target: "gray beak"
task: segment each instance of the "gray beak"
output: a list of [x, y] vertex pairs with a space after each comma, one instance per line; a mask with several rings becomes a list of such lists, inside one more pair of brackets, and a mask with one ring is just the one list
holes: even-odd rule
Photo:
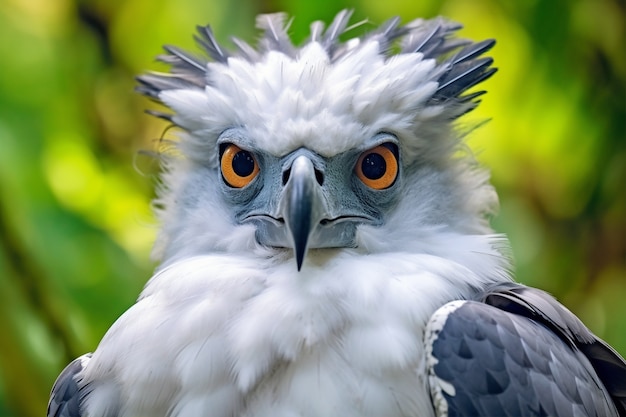
[[309, 249], [342, 248], [355, 247], [357, 226], [364, 223], [376, 225], [377, 219], [359, 208], [361, 204], [353, 190], [344, 183], [345, 179], [339, 175], [330, 175], [338, 169], [329, 170], [326, 161], [311, 151], [301, 148], [283, 157], [279, 164], [281, 170], [268, 173], [268, 186], [260, 189], [259, 205], [248, 212], [242, 222], [253, 222], [256, 226], [255, 237], [258, 243], [267, 247], [286, 248], [292, 249], [297, 265], [297, 271], [301, 270]]
[[308, 245], [311, 235], [319, 223], [325, 216], [325, 208], [321, 187], [316, 178], [315, 169], [311, 160], [304, 155], [300, 155], [293, 161], [280, 203], [281, 212], [292, 240], [298, 270], [299, 272], [308, 249]]

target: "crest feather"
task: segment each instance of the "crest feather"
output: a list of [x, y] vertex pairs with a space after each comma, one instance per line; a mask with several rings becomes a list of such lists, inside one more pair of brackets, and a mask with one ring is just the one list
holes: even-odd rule
[[211, 58], [217, 62], [226, 63], [229, 56], [228, 52], [221, 46], [219, 44], [215, 38], [214, 34], [211, 27], [209, 25], [205, 26], [198, 25], [197, 30], [199, 36], [195, 35], [194, 38], [197, 43], [204, 49]]
[[281, 52], [286, 55], [291, 57], [295, 57], [295, 48], [287, 32], [291, 24], [292, 20], [286, 21], [287, 17], [286, 13], [275, 13], [273, 14], [264, 14], [257, 16], [256, 23], [256, 28], [264, 30], [264, 35], [260, 42], [261, 47], [266, 51], [270, 51], [272, 50]]
[[266, 14], [257, 17], [256, 26], [264, 32], [256, 48], [237, 38], [232, 38], [237, 50], [229, 51], [218, 43], [210, 26], [199, 26], [195, 40], [208, 57], [200, 57], [173, 46], [164, 46], [166, 53], [157, 59], [172, 66], [170, 73], [151, 73], [138, 77], [139, 86], [136, 91], [162, 103], [162, 93], [169, 90], [190, 89], [203, 89], [212, 83], [209, 74], [217, 64], [229, 67], [229, 57], [240, 58], [252, 64], [262, 61], [267, 53], [274, 51], [296, 60], [308, 45], [317, 44], [325, 51], [331, 64], [342, 60], [356, 48], [361, 48], [372, 41], [378, 43], [378, 53], [386, 60], [399, 55], [420, 54], [423, 60], [433, 59], [437, 64], [436, 76], [426, 81], [433, 81], [439, 84], [425, 105], [449, 104], [460, 109], [450, 113], [450, 118], [456, 118], [475, 107], [477, 103], [476, 98], [485, 92], [480, 92], [462, 95], [466, 91], [488, 78], [497, 70], [491, 66], [493, 59], [480, 57], [494, 46], [495, 40], [475, 42], [453, 36], [463, 26], [439, 17], [431, 20], [417, 19], [401, 26], [399, 17], [389, 19], [376, 29], [361, 37], [342, 42], [339, 37], [352, 29], [348, 24], [353, 12], [347, 9], [339, 12], [326, 30], [323, 22], [312, 22], [309, 39], [301, 46], [295, 47], [289, 36], [288, 30], [292, 21], [284, 13]]
[[335, 46], [339, 45], [339, 36], [344, 33], [350, 18], [353, 12], [352, 10], [345, 9], [338, 13], [331, 24], [326, 31], [324, 35], [321, 43], [328, 52]]

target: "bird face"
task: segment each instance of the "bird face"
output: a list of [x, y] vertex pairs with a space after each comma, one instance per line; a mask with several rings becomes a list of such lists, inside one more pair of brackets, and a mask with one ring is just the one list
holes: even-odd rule
[[293, 249], [299, 270], [309, 248], [356, 247], [356, 231], [359, 224], [379, 225], [383, 223], [385, 211], [391, 206], [398, 194], [401, 173], [398, 140], [395, 136], [389, 133], [380, 133], [371, 138], [360, 148], [340, 153], [331, 157], [324, 157], [308, 148], [301, 147], [282, 156], [275, 156], [256, 148], [253, 141], [248, 138], [244, 129], [229, 129], [222, 134], [218, 141], [220, 157], [221, 189], [226, 202], [231, 205], [238, 223], [253, 223], [256, 228], [256, 240], [260, 245]]
[[192, 55], [171, 46], [161, 60], [172, 67], [169, 74], [153, 73], [139, 77], [139, 91], [165, 105], [173, 112], [158, 114], [183, 130], [178, 146], [181, 158], [168, 162], [161, 195], [163, 228], [156, 246], [165, 258], [224, 250], [249, 253], [252, 249], [265, 258], [286, 252], [275, 248], [292, 249], [299, 270], [309, 249], [358, 247], [361, 253], [384, 250], [407, 250], [408, 245], [423, 245], [419, 238], [436, 229], [465, 233], [490, 233], [485, 217], [497, 202], [485, 175], [473, 169], [471, 159], [458, 158], [460, 139], [453, 127], [454, 120], [475, 107], [482, 92], [464, 93], [494, 73], [490, 59], [480, 56], [494, 45], [492, 40], [474, 43], [451, 36], [461, 26], [443, 20], [415, 21], [403, 26], [394, 18], [366, 36], [342, 42], [338, 37], [346, 30], [350, 13], [342, 11], [326, 30], [320, 21], [312, 26], [311, 38], [299, 48], [292, 44], [287, 33], [288, 23], [283, 15], [260, 16], [256, 24], [266, 32], [256, 49], [235, 38], [236, 51], [229, 51], [218, 44], [209, 27], [200, 27], [198, 42], [210, 59]]

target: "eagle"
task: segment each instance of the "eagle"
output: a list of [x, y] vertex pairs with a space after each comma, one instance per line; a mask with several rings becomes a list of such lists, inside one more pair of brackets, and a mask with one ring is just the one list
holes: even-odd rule
[[194, 54], [169, 45], [159, 59], [171, 68], [167, 73], [153, 72], [138, 76], [138, 91], [168, 108], [152, 113], [177, 127], [177, 141], [160, 155], [163, 169], [155, 206], [161, 223], [154, 250], [161, 262], [134, 304], [112, 325], [94, 352], [81, 356], [66, 367], [53, 385], [47, 417], [165, 416], [169, 417], [338, 416], [432, 417], [441, 416], [626, 416], [626, 361], [548, 293], [514, 282], [507, 238], [489, 228], [489, 220], [497, 208], [497, 196], [487, 174], [464, 144], [459, 118], [476, 107], [483, 92], [472, 89], [496, 72], [491, 58], [483, 55], [494, 46], [495, 40], [471, 41], [455, 36], [461, 25], [443, 18], [417, 19], [404, 24], [395, 17], [361, 36], [350, 37], [350, 10], [343, 10], [328, 24], [312, 22], [308, 39], [296, 46], [288, 34], [290, 19], [283, 13], [260, 15], [255, 23], [262, 34], [255, 46], [233, 37], [231, 50], [218, 43], [210, 26], [199, 26], [195, 38], [203, 54]]

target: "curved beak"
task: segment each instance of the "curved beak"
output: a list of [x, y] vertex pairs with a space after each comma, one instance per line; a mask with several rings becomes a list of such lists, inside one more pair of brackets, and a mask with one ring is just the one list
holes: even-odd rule
[[310, 159], [301, 154], [293, 161], [280, 203], [280, 209], [292, 240], [298, 270], [299, 272], [308, 249], [309, 238], [317, 225], [325, 216], [325, 206], [321, 187], [317, 181], [313, 164]]

